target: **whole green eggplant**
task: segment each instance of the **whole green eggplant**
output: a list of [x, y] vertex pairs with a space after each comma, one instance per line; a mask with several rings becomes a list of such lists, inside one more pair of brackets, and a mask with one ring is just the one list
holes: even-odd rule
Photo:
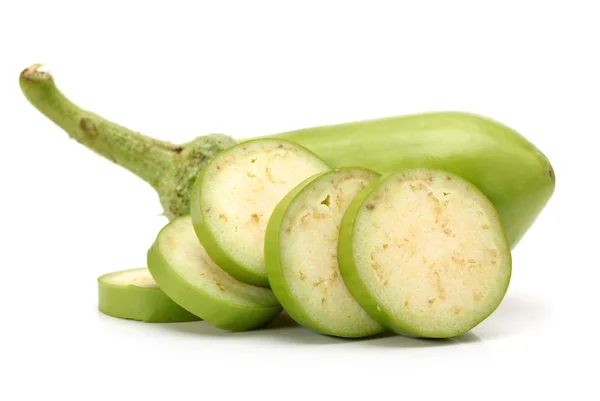
[[[555, 174], [549, 161], [542, 152], [523, 136], [505, 125], [485, 117], [464, 112], [436, 112], [379, 119], [305, 129], [266, 136], [291, 140], [313, 151], [333, 167], [357, 166], [367, 168], [383, 173], [402, 168], [425, 167], [441, 169], [459, 175], [473, 183], [487, 196], [497, 209], [512, 248], [514, 248], [539, 215], [553, 194], [555, 186]], [[201, 136], [185, 144], [176, 145], [139, 134], [80, 108], [67, 99], [56, 87], [50, 74], [40, 70], [39, 65], [32, 65], [20, 74], [20, 86], [29, 102], [76, 140], [97, 153], [128, 169], [150, 184], [158, 193], [166, 217], [170, 220], [189, 213], [190, 195], [195, 178], [212, 156], [237, 142], [232, 137], [219, 134]]]

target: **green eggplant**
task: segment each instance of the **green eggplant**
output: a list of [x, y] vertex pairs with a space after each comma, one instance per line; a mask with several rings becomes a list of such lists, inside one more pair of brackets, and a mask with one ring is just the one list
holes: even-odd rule
[[[333, 168], [352, 166], [366, 168], [383, 174], [403, 168], [433, 168], [451, 172], [471, 182], [486, 195], [498, 211], [511, 246], [515, 247], [537, 218], [553, 194], [555, 186], [555, 173], [548, 159], [537, 147], [516, 131], [490, 118], [463, 112], [431, 112], [311, 128], [262, 136], [266, 138], [286, 139], [301, 145], [313, 152]], [[34, 64], [20, 74], [20, 86], [25, 96], [33, 106], [68, 133], [71, 137], [97, 153], [128, 169], [150, 184], [158, 193], [166, 217], [170, 220], [190, 213], [190, 200], [195, 179], [209, 160], [218, 152], [240, 142], [227, 135], [217, 134], [201, 136], [185, 144], [177, 145], [144, 136], [80, 108], [67, 99], [56, 87], [52, 76]]]

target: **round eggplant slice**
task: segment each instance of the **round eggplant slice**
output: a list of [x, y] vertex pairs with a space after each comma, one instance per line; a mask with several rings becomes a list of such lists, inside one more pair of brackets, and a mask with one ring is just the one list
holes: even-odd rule
[[148, 268], [161, 289], [172, 299], [188, 311], [219, 328], [230, 331], [244, 331], [259, 328], [267, 324], [279, 314], [282, 308], [271, 290], [242, 283], [229, 275], [211, 260], [195, 234], [190, 216], [183, 216], [173, 220], [162, 229], [148, 252]]
[[385, 328], [367, 313], [354, 299], [346, 287], [340, 274], [338, 263], [337, 250], [340, 225], [345, 211], [352, 200], [368, 183], [380, 176], [376, 173], [360, 168], [343, 168], [322, 173], [300, 184], [283, 199], [275, 209], [266, 230], [265, 261], [271, 288], [289, 315], [300, 324], [312, 330], [328, 335], [351, 338], [370, 336], [382, 332]]
[[183, 308], [170, 299], [160, 288], [151, 275], [147, 268], [137, 268], [106, 274], [98, 278], [98, 307], [99, 311], [109, 316], [152, 323], [181, 322], [196, 321], [201, 319]]
[[510, 247], [496, 211], [490, 202], [475, 186], [458, 176], [441, 171], [425, 169], [412, 169], [393, 173], [373, 182], [355, 197], [342, 221], [339, 245], [339, 260], [341, 273], [351, 293], [363, 308], [384, 325], [398, 333], [411, 336], [437, 338], [453, 337], [469, 331], [489, 316], [498, 306], [506, 293], [511, 277], [511, 256]]
[[264, 262], [264, 241], [266, 226], [273, 210], [279, 201], [298, 184], [309, 177], [329, 169], [325, 162], [306, 149], [289, 141], [270, 139], [258, 139], [241, 143], [218, 153], [202, 171], [195, 182], [191, 202], [191, 213], [197, 235], [209, 255], [218, 265], [232, 276], [245, 283], [266, 287], [269, 285]]

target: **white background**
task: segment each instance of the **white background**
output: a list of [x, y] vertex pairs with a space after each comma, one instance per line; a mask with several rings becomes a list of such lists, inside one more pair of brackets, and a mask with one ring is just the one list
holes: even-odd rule
[[[0, 280], [0, 400], [58, 399], [64, 400], [247, 399], [509, 399], [598, 399], [599, 242], [597, 141], [599, 134], [600, 27], [594, 1], [404, 2], [189, 2], [35, 1], [3, 2], [0, 8], [0, 133], [2, 258]], [[391, 337], [358, 341], [339, 340], [315, 334], [282, 319], [272, 329], [231, 335], [202, 323], [152, 325], [110, 318], [97, 313], [96, 277], [106, 272], [145, 265], [146, 250], [165, 221], [155, 191], [134, 176], [82, 147], [30, 106], [20, 92], [17, 78], [22, 69], [37, 61], [49, 65], [62, 92], [82, 106], [147, 135], [182, 143], [204, 133], [221, 132], [241, 138], [318, 125], [436, 110], [464, 110], [488, 115], [518, 130], [540, 148], [552, 162], [557, 176], [556, 193], [514, 253], [513, 278], [508, 294], [498, 310], [471, 333], [455, 340], [434, 342]]]

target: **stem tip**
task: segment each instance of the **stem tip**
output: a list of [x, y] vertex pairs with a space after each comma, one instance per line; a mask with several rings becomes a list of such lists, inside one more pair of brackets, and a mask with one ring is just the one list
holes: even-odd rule
[[22, 71], [21, 75], [21, 79], [31, 81], [43, 81], [47, 80], [51, 78], [51, 76], [47, 68], [42, 64], [36, 63]]

